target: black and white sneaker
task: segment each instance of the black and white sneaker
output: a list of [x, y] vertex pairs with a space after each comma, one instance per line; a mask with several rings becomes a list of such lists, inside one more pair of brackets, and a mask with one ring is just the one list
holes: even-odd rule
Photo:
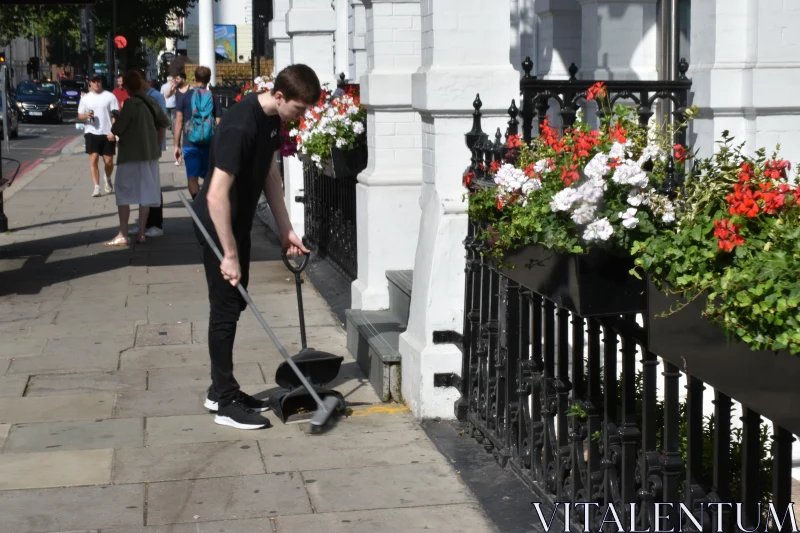
[[[239, 391], [235, 400], [252, 410], [256, 412], [264, 412], [270, 409], [268, 398], [264, 400], [259, 400], [250, 396], [242, 391]], [[203, 406], [214, 414], [218, 411], [218, 403], [219, 399], [217, 394], [209, 388], [207, 396]]]
[[239, 429], [249, 430], [269, 428], [271, 425], [270, 421], [266, 418], [237, 401], [235, 401], [227, 405], [220, 407], [215, 417], [215, 423]]

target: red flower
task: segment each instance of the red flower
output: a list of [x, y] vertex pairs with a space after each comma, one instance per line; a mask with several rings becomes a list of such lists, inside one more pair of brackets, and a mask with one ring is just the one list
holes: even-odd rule
[[529, 178], [534, 178], [536, 177], [535, 166], [534, 164], [529, 164], [525, 169], [524, 171], [525, 175]]
[[621, 124], [617, 123], [612, 127], [609, 128], [609, 133], [611, 138], [615, 141], [621, 144], [625, 144], [627, 141], [627, 130], [625, 130]]
[[490, 174], [496, 174], [499, 170], [501, 166], [501, 165], [500, 161], [492, 161], [489, 170]]
[[752, 165], [746, 163], [742, 163], [740, 171], [738, 175], [740, 183], [745, 183], [750, 181], [754, 176], [753, 169]]
[[730, 252], [737, 246], [744, 244], [744, 239], [738, 233], [741, 226], [732, 223], [728, 220], [718, 220], [714, 222], [715, 229], [714, 232], [714, 236], [718, 238], [718, 248], [726, 252]]
[[573, 183], [579, 179], [579, 174], [577, 170], [578, 165], [573, 164], [568, 167], [564, 166], [562, 169], [561, 181], [562, 180], [565, 186], [569, 186]]
[[496, 206], [498, 210], [502, 210], [504, 206], [504, 203], [502, 198], [497, 198], [496, 201]]
[[756, 201], [758, 197], [747, 184], [738, 183], [734, 185], [734, 193], [729, 194], [727, 198], [729, 206], [729, 213], [732, 215], [743, 215], [749, 218], [752, 218], [758, 215], [759, 207]]
[[469, 171], [463, 175], [462, 184], [463, 182], [464, 187], [470, 187], [472, 184], [474, 177], [475, 179], [475, 174], [473, 171]]
[[509, 136], [506, 142], [506, 147], [511, 148], [517, 148], [521, 146], [521, 137], [518, 133], [517, 135], [513, 135]]
[[578, 131], [573, 137], [573, 161], [577, 161], [579, 157], [589, 157], [589, 151], [596, 147], [600, 142], [599, 137], [601, 132], [594, 130], [588, 134], [582, 131]]
[[767, 161], [765, 165], [765, 176], [771, 179], [776, 180], [787, 177], [787, 171], [791, 169], [791, 162], [784, 160], [776, 161]]
[[605, 83], [601, 81], [591, 86], [587, 91], [586, 100], [592, 100], [598, 97], [605, 97], [607, 93]]
[[685, 146], [679, 144], [675, 144], [673, 148], [675, 152], [675, 158], [680, 162], [685, 162], [689, 158], [689, 154]]
[[541, 126], [540, 136], [545, 145], [553, 149], [558, 154], [562, 153], [567, 148], [563, 140], [558, 138], [558, 135], [555, 129], [549, 123], [549, 118], [545, 118]]

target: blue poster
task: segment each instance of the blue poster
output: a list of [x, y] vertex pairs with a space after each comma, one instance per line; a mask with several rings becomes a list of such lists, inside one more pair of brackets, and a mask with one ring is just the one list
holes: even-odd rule
[[217, 56], [236, 62], [236, 25], [215, 25], [215, 51]]

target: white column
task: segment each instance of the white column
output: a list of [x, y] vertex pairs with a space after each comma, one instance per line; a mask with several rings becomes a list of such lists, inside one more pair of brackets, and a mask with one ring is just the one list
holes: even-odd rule
[[305, 64], [314, 69], [322, 84], [329, 83], [333, 89], [337, 85], [334, 70], [333, 37], [336, 29], [336, 16], [329, 0], [291, 0], [291, 6], [286, 16], [286, 32], [292, 38], [291, 51], [292, 64]]
[[691, 63], [688, 77], [692, 80], [693, 104], [700, 106], [700, 117], [694, 121], [690, 138], [702, 156], [710, 156], [714, 150], [714, 143], [725, 129], [735, 138], [735, 143], [746, 142], [744, 150], [751, 155], [757, 148], [765, 147], [769, 155], [777, 144], [781, 145], [781, 156], [792, 161], [800, 160], [800, 104], [796, 97], [796, 88], [800, 82], [800, 41], [792, 36], [792, 28], [800, 24], [800, 7], [796, 3], [772, 0], [709, 0], [693, 3], [691, 17]]
[[291, 40], [289, 36], [286, 32], [286, 15], [290, 7], [290, 0], [272, 0], [273, 10], [273, 18], [269, 23], [269, 30], [270, 39], [274, 44], [274, 75], [276, 75], [283, 69], [291, 63]]
[[366, 14], [364, 5], [362, 0], [349, 0], [350, 4], [348, 27], [349, 51], [349, 70], [348, 79], [358, 82], [360, 78], [366, 71], [367, 65], [366, 38]]
[[349, 72], [349, 11], [350, 9], [349, 0], [334, 0], [336, 20], [335, 43], [335, 71], [337, 77], [342, 72], [347, 76]]
[[455, 388], [434, 388], [433, 377], [435, 373], [461, 373], [461, 353], [455, 346], [432, 343], [433, 332], [441, 330], [462, 331], [463, 317], [465, 253], [463, 243], [467, 228], [467, 204], [462, 198], [465, 191], [461, 184], [461, 176], [471, 156], [465, 145], [464, 134], [471, 129], [472, 103], [479, 92], [484, 105], [484, 130], [490, 132], [508, 120], [506, 113], [512, 99], [519, 95], [519, 75], [510, 64], [510, 0], [422, 0], [422, 66], [413, 77], [413, 105], [422, 117], [423, 156], [422, 217], [415, 261], [411, 307], [408, 329], [400, 338], [400, 351], [402, 355], [402, 394], [415, 416], [452, 418], [454, 402], [460, 396]]
[[362, 102], [368, 109], [367, 129], [369, 156], [369, 167], [359, 175], [357, 188], [358, 278], [352, 285], [352, 308], [357, 309], [385, 309], [389, 303], [387, 270], [413, 269], [421, 214], [419, 201], [422, 176], [421, 124], [419, 115], [412, 107], [412, 75], [420, 65], [420, 0], [364, 0], [366, 20], [367, 73], [361, 77]]
[[656, 19], [657, 7], [657, 0], [580, 0], [582, 18], [581, 31], [581, 54], [579, 66], [581, 79], [610, 80], [614, 79], [643, 80], [658, 80], [657, 65], [658, 28]]
[[535, 73], [542, 79], [565, 79], [569, 77], [568, 70], [570, 65], [574, 63], [580, 67], [581, 55], [581, 10], [577, 0], [535, 0], [535, 11], [539, 18], [538, 39], [538, 48]]
[[199, 29], [198, 27], [199, 41], [199, 65], [208, 67], [211, 71], [211, 85], [216, 85], [216, 78], [214, 42], [214, 5], [213, 0], [199, 0], [198, 7]]

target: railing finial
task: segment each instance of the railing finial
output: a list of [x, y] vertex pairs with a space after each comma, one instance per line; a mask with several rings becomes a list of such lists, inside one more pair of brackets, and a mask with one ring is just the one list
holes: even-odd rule
[[526, 57], [522, 64], [523, 69], [525, 73], [524, 78], [530, 78], [531, 76], [531, 72], [533, 68], [533, 63], [530, 57], [531, 56], [526, 56]]
[[478, 93], [474, 102], [473, 103], [474, 110], [473, 115], [473, 124], [472, 129], [465, 135], [465, 139], [468, 149], [473, 150], [475, 147], [477, 141], [485, 135], [481, 127], [481, 118], [482, 114], [481, 112], [482, 102]]
[[508, 131], [507, 135], [518, 135], [518, 123], [517, 117], [519, 113], [519, 109], [517, 107], [514, 99], [512, 99], [512, 103], [508, 111], [509, 116], [511, 117], [508, 123]]
[[573, 61], [570, 66], [568, 70], [570, 77], [569, 81], [577, 81], [577, 80], [576, 76], [579, 70], [579, 69], [575, 63]]
[[686, 59], [687, 58], [681, 58], [680, 62], [679, 63], [679, 80], [683, 81], [688, 79], [686, 75], [689, 69], [689, 64]]

